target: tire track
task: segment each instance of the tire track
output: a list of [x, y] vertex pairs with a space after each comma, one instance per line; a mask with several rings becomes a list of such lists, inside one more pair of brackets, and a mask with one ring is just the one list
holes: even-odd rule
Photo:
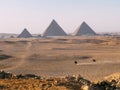
[[30, 50], [30, 49], [32, 46], [32, 41], [28, 42], [25, 48], [25, 51], [24, 52], [20, 57], [19, 63], [18, 61], [16, 65], [9, 68], [3, 69], [6, 70], [14, 70], [19, 68], [27, 62], [26, 59]]

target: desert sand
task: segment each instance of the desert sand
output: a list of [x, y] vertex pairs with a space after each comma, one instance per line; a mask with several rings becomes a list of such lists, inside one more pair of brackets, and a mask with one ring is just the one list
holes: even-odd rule
[[[20, 38], [0, 39], [0, 53], [1, 57], [4, 53], [4, 55], [12, 56], [9, 58], [10, 57], [3, 59], [5, 58], [0, 59], [0, 69], [3, 70], [17, 74], [26, 74], [30, 73], [42, 76], [43, 77], [63, 77], [69, 75], [75, 75], [79, 74], [83, 77], [89, 80], [94, 81], [102, 80], [105, 77], [111, 74], [120, 72], [120, 38], [111, 36], [107, 37], [100, 36], [84, 37], [71, 37], [67, 36], [69, 37], [43, 38], [38, 38], [40, 39], [33, 38], [23, 39], [25, 38]], [[77, 64], [73, 63], [77, 60]]]

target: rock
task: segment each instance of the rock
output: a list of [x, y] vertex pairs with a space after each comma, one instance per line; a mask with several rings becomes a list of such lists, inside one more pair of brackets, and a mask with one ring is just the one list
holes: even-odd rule
[[34, 74], [24, 74], [26, 75], [20, 74], [21, 75], [17, 75], [18, 80], [19, 78], [24, 79], [34, 78], [35, 79], [41, 79], [41, 77]]
[[13, 77], [13, 74], [9, 72], [4, 72], [2, 69], [0, 72], [0, 79], [4, 79], [9, 78], [9, 79]]
[[88, 85], [83, 85], [80, 90], [90, 90], [90, 89]]

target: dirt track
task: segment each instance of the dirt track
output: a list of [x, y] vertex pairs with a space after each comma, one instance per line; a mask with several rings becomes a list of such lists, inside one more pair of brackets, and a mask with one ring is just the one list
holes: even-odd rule
[[[29, 54], [28, 54], [30, 51], [31, 46], [32, 48], [32, 42], [28, 42], [24, 50], [24, 52], [21, 56], [20, 54], [20, 60], [16, 63], [17, 64], [13, 66], [6, 69], [4, 69], [8, 71], [11, 70], [16, 70], [16, 69], [21, 67], [23, 65], [27, 63], [26, 57], [27, 58]], [[19, 54], [19, 53], [18, 52], [18, 54]]]

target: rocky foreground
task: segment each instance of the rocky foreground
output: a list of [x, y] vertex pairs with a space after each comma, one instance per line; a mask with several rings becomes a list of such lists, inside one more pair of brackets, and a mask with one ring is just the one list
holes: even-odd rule
[[28, 74], [22, 75], [23, 74], [17, 75], [13, 74], [8, 72], [0, 71], [0, 90], [120, 90], [120, 76], [119, 74], [115, 74], [107, 77], [106, 78], [105, 80], [101, 81], [94, 83], [96, 82], [92, 82], [86, 79], [85, 79], [79, 75], [67, 76], [64, 78], [49, 78], [45, 79], [47, 78], [41, 78], [43, 77], [32, 74]]

